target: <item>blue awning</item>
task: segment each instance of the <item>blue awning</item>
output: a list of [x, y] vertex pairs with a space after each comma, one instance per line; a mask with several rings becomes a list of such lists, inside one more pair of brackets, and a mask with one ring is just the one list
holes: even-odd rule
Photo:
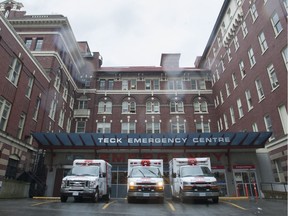
[[262, 148], [271, 135], [271, 132], [243, 132], [199, 133], [181, 133], [177, 134], [173, 133], [153, 134], [136, 134], [114, 133], [108, 133], [104, 134], [100, 133], [53, 133], [37, 132], [32, 134], [36, 141], [37, 141], [41, 148], [48, 149], [56, 149], [79, 148], [83, 149], [88, 148], [152, 148], [179, 148], [179, 147], [204, 149], [215, 148]]

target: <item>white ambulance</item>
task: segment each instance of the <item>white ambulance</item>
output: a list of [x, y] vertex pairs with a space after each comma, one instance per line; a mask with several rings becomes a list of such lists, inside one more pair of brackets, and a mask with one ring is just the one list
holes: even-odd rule
[[60, 194], [61, 202], [66, 202], [69, 197], [74, 197], [74, 201], [79, 201], [86, 197], [90, 197], [94, 202], [98, 202], [100, 197], [108, 201], [110, 200], [111, 190], [111, 185], [112, 175], [111, 171], [112, 167], [110, 164], [103, 160], [98, 160], [78, 159], [74, 160], [72, 169], [69, 172], [66, 177], [63, 178], [62, 181]]
[[218, 203], [219, 199], [219, 188], [216, 183], [216, 179], [213, 173], [211, 173], [211, 165], [210, 158], [173, 158], [169, 163], [169, 174], [171, 190], [173, 199], [178, 198], [183, 202], [189, 199], [212, 199], [214, 203]]
[[128, 169], [127, 192], [127, 199], [129, 204], [137, 199], [157, 199], [161, 202], [165, 201], [164, 200], [164, 190], [163, 167], [163, 159], [128, 159]]

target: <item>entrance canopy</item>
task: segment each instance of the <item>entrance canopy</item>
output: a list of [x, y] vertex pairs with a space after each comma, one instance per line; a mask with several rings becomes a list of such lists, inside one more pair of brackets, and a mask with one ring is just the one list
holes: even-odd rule
[[184, 133], [176, 134], [172, 133], [154, 134], [127, 134], [111, 133], [107, 134], [97, 133], [51, 133], [37, 132], [32, 134], [42, 149], [71, 149], [75, 148], [82, 149], [103, 149], [112, 148], [114, 149], [121, 148], [125, 149], [130, 148], [142, 149], [149, 148], [169, 148], [173, 149], [182, 148], [205, 149], [218, 149], [223, 148], [227, 149], [252, 148], [262, 148], [271, 135], [271, 132], [243, 132], [209, 133]]

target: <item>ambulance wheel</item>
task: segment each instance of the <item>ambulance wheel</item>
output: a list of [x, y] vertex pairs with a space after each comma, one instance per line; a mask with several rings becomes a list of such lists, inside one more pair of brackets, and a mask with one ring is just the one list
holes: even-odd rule
[[111, 197], [111, 189], [109, 189], [107, 194], [103, 196], [103, 198], [106, 202], [110, 202], [109, 201]]
[[184, 203], [186, 202], [186, 200], [181, 189], [180, 190], [179, 197], [181, 202]]
[[127, 197], [128, 204], [129, 203], [133, 203], [134, 201], [133, 197]]
[[217, 197], [212, 199], [213, 203], [217, 204], [219, 202], [219, 198]]
[[68, 198], [67, 196], [63, 196], [63, 194], [60, 198], [61, 202], [66, 202]]
[[92, 201], [96, 203], [99, 202], [99, 191], [97, 187], [94, 197], [92, 197]]

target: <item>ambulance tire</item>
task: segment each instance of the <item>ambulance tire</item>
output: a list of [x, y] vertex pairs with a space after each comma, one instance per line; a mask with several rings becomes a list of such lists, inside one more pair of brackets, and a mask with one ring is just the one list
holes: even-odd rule
[[186, 202], [186, 200], [184, 196], [183, 197], [183, 193], [181, 189], [180, 190], [179, 197], [181, 202], [184, 203]]
[[212, 199], [213, 203], [217, 204], [218, 202], [219, 204], [219, 197], [214, 198]]
[[98, 188], [97, 188], [95, 193], [93, 197], [92, 196], [92, 201], [96, 203], [99, 202], [99, 192]]
[[104, 201], [109, 202], [111, 197], [111, 190], [109, 187], [108, 192], [107, 194], [103, 196]]
[[66, 202], [68, 198], [67, 196], [63, 196], [63, 194], [60, 198], [61, 202]]
[[133, 203], [134, 201], [133, 197], [127, 197], [128, 204], [129, 203]]

